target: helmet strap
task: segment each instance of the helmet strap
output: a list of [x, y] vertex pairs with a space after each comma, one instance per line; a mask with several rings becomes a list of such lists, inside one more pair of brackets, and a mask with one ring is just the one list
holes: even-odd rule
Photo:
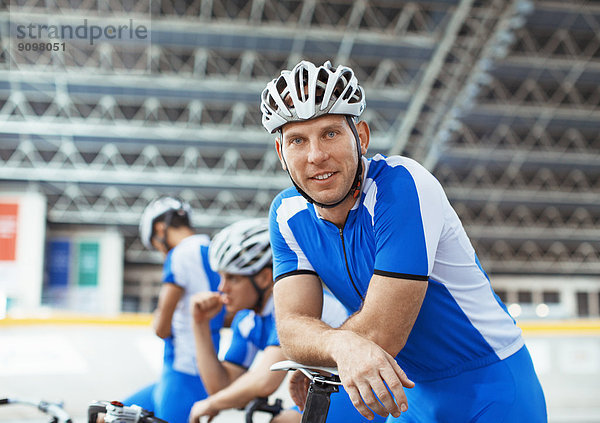
[[263, 288], [260, 288], [255, 279], [255, 277], [259, 272], [255, 274], [248, 277], [250, 281], [258, 296], [257, 300], [253, 308], [255, 311], [260, 312], [262, 308], [264, 305], [263, 303], [264, 299], [264, 295], [267, 289]]
[[335, 203], [329, 204], [320, 203], [311, 198], [305, 191], [301, 189], [291, 176], [283, 151], [283, 137], [282, 128], [279, 129], [280, 134], [281, 150], [281, 155], [285, 165], [289, 178], [296, 189], [308, 202], [322, 208], [332, 208], [337, 206], [343, 202], [348, 196], [352, 196], [352, 198], [356, 199], [360, 193], [362, 184], [362, 159], [360, 139], [354, 122], [352, 116], [345, 115], [346, 120], [356, 140], [358, 161], [357, 165], [357, 169], [352, 186], [351, 187], [345, 196]]

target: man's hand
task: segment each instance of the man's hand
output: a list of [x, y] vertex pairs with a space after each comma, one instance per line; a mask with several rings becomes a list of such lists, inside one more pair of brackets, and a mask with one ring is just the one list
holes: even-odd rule
[[336, 363], [341, 381], [356, 409], [365, 417], [369, 419], [375, 418], [371, 410], [384, 417], [391, 413], [396, 418], [408, 408], [406, 396], [402, 387], [410, 388], [414, 387], [414, 383], [409, 379], [390, 354], [374, 343], [350, 331], [339, 330], [331, 343], [331, 353]]
[[210, 397], [204, 400], [197, 401], [193, 406], [190, 412], [189, 419], [189, 423], [199, 423], [201, 417], [207, 416], [208, 418], [207, 422], [210, 423], [216, 415], [220, 412], [211, 405]]
[[223, 306], [222, 298], [220, 294], [215, 292], [201, 292], [192, 296], [190, 302], [190, 306], [193, 318], [195, 323], [201, 323], [209, 320], [218, 314], [221, 310]]
[[300, 411], [304, 411], [304, 407], [306, 402], [310, 381], [301, 371], [297, 370], [290, 376], [289, 382], [289, 392], [291, 397], [295, 404], [299, 407]]

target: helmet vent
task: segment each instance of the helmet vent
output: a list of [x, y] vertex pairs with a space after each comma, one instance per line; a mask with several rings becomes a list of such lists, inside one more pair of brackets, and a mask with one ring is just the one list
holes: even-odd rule
[[295, 82], [295, 86], [297, 94], [298, 99], [303, 103], [307, 101], [309, 92], [308, 94], [309, 86], [308, 88], [309, 77], [309, 73], [307, 67], [300, 67], [296, 73]]

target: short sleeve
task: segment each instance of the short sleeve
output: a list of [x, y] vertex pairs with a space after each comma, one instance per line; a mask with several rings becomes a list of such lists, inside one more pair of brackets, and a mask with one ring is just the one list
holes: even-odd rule
[[374, 269], [374, 274], [417, 280], [427, 280], [432, 269], [436, 251], [443, 224], [443, 209], [440, 199], [441, 186], [429, 172], [415, 162], [410, 168], [400, 165], [386, 167], [378, 179], [384, 183], [378, 184], [374, 194], [373, 209], [374, 213], [373, 224], [376, 247]]
[[173, 253], [173, 249], [168, 252], [168, 253], [164, 262], [163, 267], [163, 282], [166, 283], [176, 283], [175, 276], [174, 274], [172, 265]]
[[306, 210], [306, 203], [304, 199], [298, 196], [292, 197], [282, 197], [281, 193], [272, 203], [269, 216], [270, 241], [273, 255], [273, 277], [275, 282], [285, 276], [296, 273], [315, 273], [313, 268], [305, 256], [298, 243], [293, 233], [292, 226], [297, 214]]
[[265, 348], [271, 346], [280, 346], [280, 343], [276, 329], [275, 323], [273, 318], [271, 327], [266, 340]]
[[232, 338], [230, 346], [225, 355], [224, 360], [245, 368], [249, 368], [259, 350], [257, 346], [250, 340], [250, 332], [255, 328], [254, 319], [254, 314], [247, 310], [243, 310], [237, 313], [232, 323]]

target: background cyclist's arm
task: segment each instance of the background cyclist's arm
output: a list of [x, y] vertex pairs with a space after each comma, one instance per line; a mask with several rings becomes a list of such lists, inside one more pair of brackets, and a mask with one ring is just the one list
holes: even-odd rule
[[152, 322], [156, 335], [164, 339], [171, 336], [171, 332], [172, 318], [176, 307], [184, 292], [183, 288], [173, 283], [163, 283], [163, 284], [159, 292], [158, 304], [153, 314], [153, 320]]
[[247, 371], [242, 367], [237, 366], [231, 363], [223, 363], [228, 365], [238, 367], [243, 374], [228, 386], [217, 392], [211, 395], [207, 398], [194, 404], [190, 414], [190, 422], [198, 422], [199, 418], [203, 416], [213, 416], [217, 414], [222, 410], [244, 407], [249, 402], [255, 398], [260, 397], [268, 397], [279, 387], [285, 376], [285, 372], [274, 372], [270, 371], [270, 367], [275, 363], [286, 359], [282, 352], [281, 348], [277, 346], [270, 346], [265, 349], [257, 362]]
[[274, 363], [287, 359], [279, 346], [269, 346], [264, 350], [259, 359], [251, 368], [234, 381], [227, 387], [220, 391], [210, 397], [211, 403], [220, 410], [242, 407], [255, 398], [260, 397], [267, 397], [273, 393], [279, 386], [285, 377], [285, 372], [274, 372], [269, 369]]
[[193, 317], [193, 326], [197, 366], [207, 393], [212, 394], [231, 384], [236, 379], [245, 371], [243, 368], [227, 362], [221, 362], [218, 358], [215, 347], [212, 340], [212, 334], [210, 326], [210, 319], [220, 312], [223, 305], [220, 298], [219, 294], [214, 292], [201, 292], [193, 296], [190, 301], [190, 306]]

